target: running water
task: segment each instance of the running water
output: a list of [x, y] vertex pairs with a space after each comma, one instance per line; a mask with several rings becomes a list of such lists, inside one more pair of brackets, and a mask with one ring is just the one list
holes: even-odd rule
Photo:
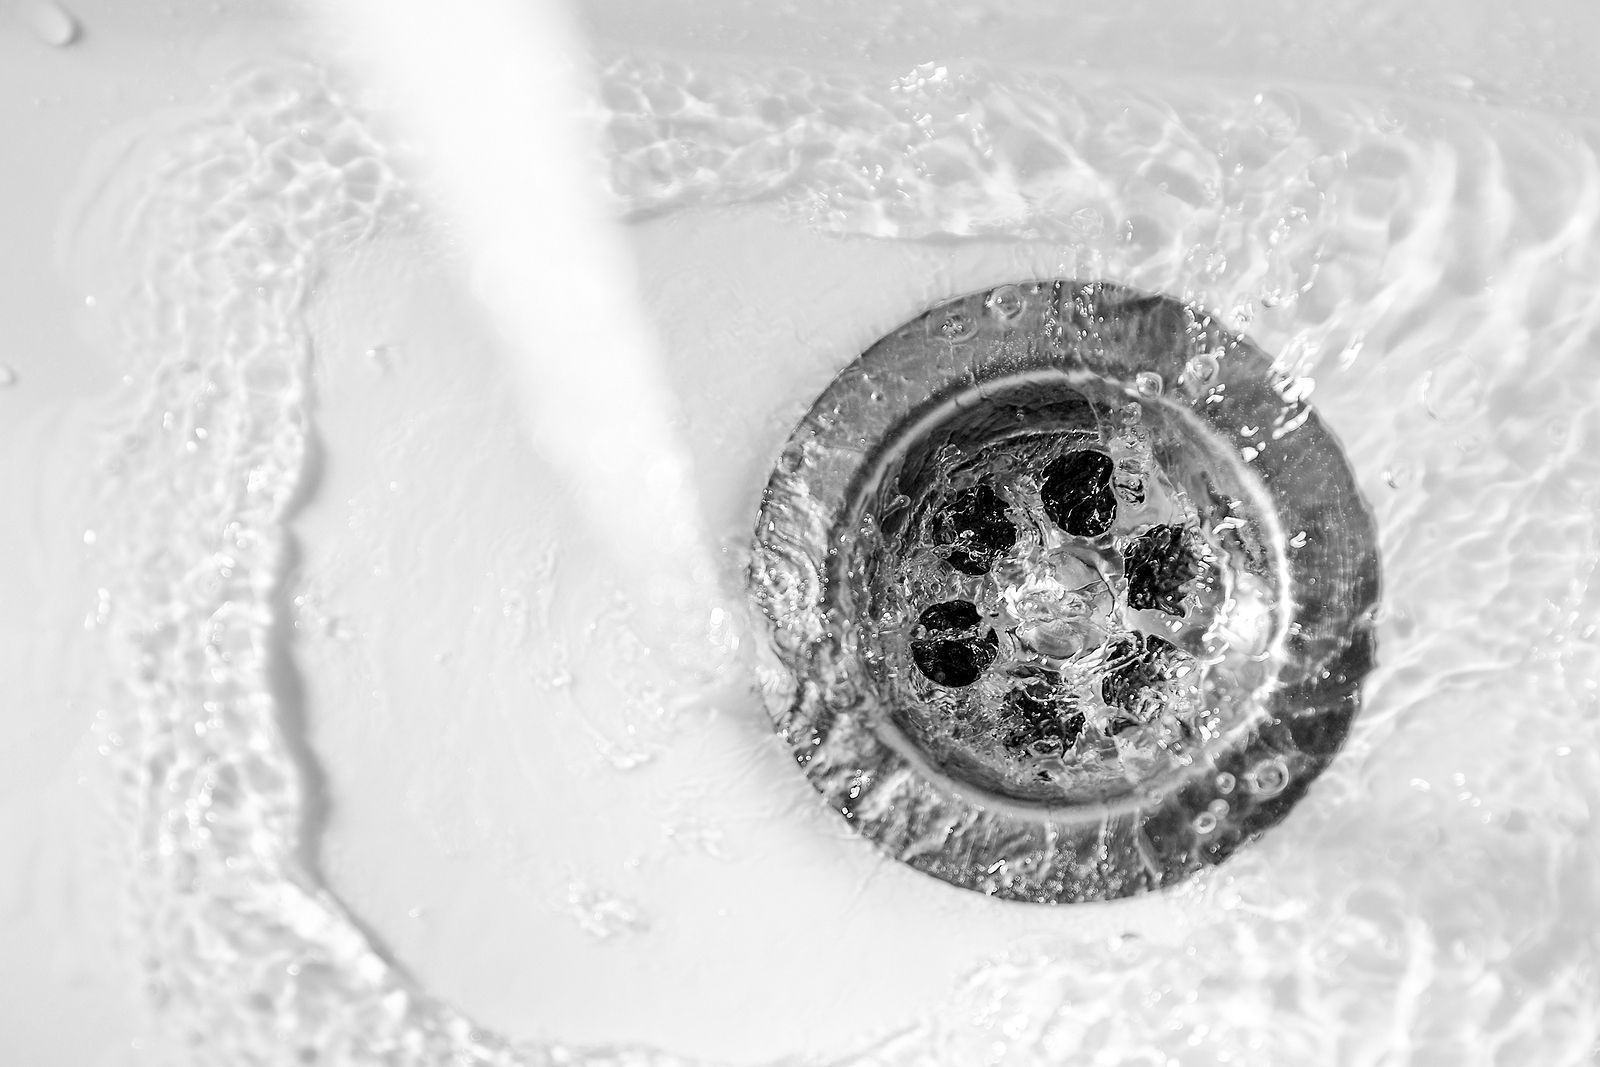
[[[447, 219], [461, 229], [476, 292], [510, 343], [509, 374], [532, 436], [551, 463], [564, 471], [596, 536], [609, 542], [624, 585], [638, 592], [641, 604], [670, 602], [677, 611], [712, 612], [715, 603], [698, 604], [712, 587], [712, 551], [698, 511], [697, 493], [631, 262], [599, 176], [603, 163], [584, 109], [592, 93], [585, 49], [562, 4], [477, 1], [445, 10], [418, 0], [346, 0], [323, 11], [345, 40], [359, 43], [351, 61], [393, 105], [393, 121], [409, 137]], [[716, 652], [680, 635], [671, 638], [679, 653], [711, 660]], [[652, 544], [647, 558], [635, 546]]]
[[[1579, 123], [1323, 89], [1270, 92], [925, 65], [890, 77], [671, 63], [620, 58], [601, 79], [612, 193], [634, 218], [764, 199], [829, 234], [1028, 242], [1062, 276], [1107, 278], [1201, 303], [1280, 358], [1342, 438], [1380, 522], [1387, 587], [1377, 670], [1353, 741], [1286, 826], [1187, 892], [1204, 903], [1198, 928], [1181, 947], [1076, 936], [996, 956], [903, 1033], [857, 1058], [860, 1063], [1105, 1062], [1589, 1064], [1600, 1037], [1597, 840], [1600, 525], [1600, 404], [1593, 370], [1600, 316], [1600, 133]], [[100, 557], [120, 678], [100, 731], [132, 843], [133, 911], [148, 988], [179, 1041], [227, 1063], [281, 1059], [285, 1033], [327, 1061], [585, 1063], [584, 1054], [491, 1033], [393, 967], [320, 884], [300, 848], [314, 804], [276, 670], [287, 656], [286, 524], [308, 486], [314, 420], [307, 306], [329, 261], [380, 236], [423, 225], [410, 177], [364, 111], [313, 67], [280, 67], [240, 80], [212, 113], [149, 130], [78, 220], [104, 298], [122, 318], [127, 390], [121, 432], [107, 457]], [[668, 1061], [643, 1050], [594, 1062]], [[771, 416], [774, 449], [795, 411]]]

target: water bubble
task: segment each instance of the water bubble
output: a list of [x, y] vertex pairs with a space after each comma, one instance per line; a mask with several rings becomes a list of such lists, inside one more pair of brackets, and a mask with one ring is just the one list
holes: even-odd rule
[[1192, 357], [1186, 362], [1185, 375], [1190, 379], [1199, 383], [1206, 383], [1215, 378], [1219, 371], [1219, 361], [1216, 355], [1205, 351]]
[[940, 327], [940, 333], [947, 341], [956, 342], [968, 339], [975, 333], [975, 323], [965, 315], [954, 314], [946, 318]]
[[1289, 780], [1288, 770], [1280, 759], [1268, 759], [1257, 765], [1252, 771], [1250, 777], [1250, 784], [1253, 791], [1263, 797], [1275, 796], [1283, 791]]
[[1165, 383], [1161, 375], [1150, 371], [1145, 371], [1137, 374], [1134, 382], [1135, 388], [1139, 395], [1149, 398], [1160, 396], [1163, 392]]
[[993, 314], [1002, 319], [1013, 319], [1023, 311], [1024, 301], [1020, 288], [1015, 285], [1005, 285], [992, 290], [986, 299], [985, 306]]

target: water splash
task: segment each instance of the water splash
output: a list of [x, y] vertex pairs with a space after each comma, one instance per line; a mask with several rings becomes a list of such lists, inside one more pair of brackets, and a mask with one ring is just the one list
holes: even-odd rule
[[[897, 80], [783, 70], [701, 69], [637, 58], [617, 61], [603, 79], [614, 196], [633, 217], [765, 197], [833, 232], [893, 237], [1017, 236], [1058, 241], [1062, 271], [1115, 277], [1221, 309], [1282, 355], [1285, 371], [1314, 381], [1324, 412], [1360, 412], [1338, 426], [1358, 469], [1369, 470], [1390, 579], [1382, 667], [1352, 744], [1287, 830], [1198, 888], [1211, 912], [1186, 947], [1071, 940], [988, 963], [938, 1011], [860, 1062], [973, 1064], [1080, 1058], [1091, 1061], [1590, 1063], [1600, 1032], [1597, 839], [1600, 511], [1593, 360], [1600, 336], [1600, 134], [1529, 114], [1491, 123], [1485, 114], [1327, 91], [1246, 95], [1203, 86], [1140, 85], [922, 67]], [[149, 989], [178, 1038], [232, 1063], [281, 1057], [285, 1032], [326, 1058], [365, 1062], [575, 1063], [579, 1053], [492, 1035], [426, 994], [373, 949], [299, 854], [307, 793], [271, 680], [287, 519], [301, 490], [310, 426], [303, 303], [322, 260], [412, 216], [390, 155], [342, 95], [311, 69], [285, 69], [238, 83], [215, 112], [154, 133], [125, 162], [139, 192], [135, 210], [99, 213], [135, 283], [119, 292], [130, 386], [101, 535], [106, 623], [123, 679], [100, 732], [132, 844], [133, 904]], [[1444, 367], [1466, 357], [1477, 369], [1469, 394], [1451, 391]]]

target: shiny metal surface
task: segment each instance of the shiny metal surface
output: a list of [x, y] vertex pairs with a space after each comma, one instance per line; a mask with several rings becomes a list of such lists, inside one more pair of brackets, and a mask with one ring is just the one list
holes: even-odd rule
[[[943, 303], [879, 341], [835, 379], [789, 438], [772, 476], [758, 522], [750, 593], [769, 622], [768, 708], [803, 772], [828, 803], [889, 855], [955, 885], [1012, 900], [1055, 903], [1118, 898], [1170, 885], [1226, 857], [1284, 817], [1343, 743], [1374, 656], [1372, 617], [1380, 586], [1374, 522], [1333, 435], [1263, 351], [1180, 302], [1110, 284], [1058, 281], [1006, 286]], [[1201, 561], [1177, 574], [1184, 593], [1129, 592], [1130, 557], [1180, 525], [1156, 525], [1142, 486], [1124, 492], [1115, 518], [1048, 500], [1067, 460], [1092, 470], [1137, 453], [1186, 521]], [[972, 471], [991, 472], [1021, 535], [972, 555], [926, 543], [944, 536], [933, 500], [976, 499]], [[1018, 620], [1015, 577], [1042, 558], [1099, 575], [1088, 582], [1116, 599], [1074, 597], [1052, 644], [1037, 638], [1038, 619]], [[1128, 743], [1119, 717], [1154, 674], [1130, 684], [1111, 675], [1144, 642], [1169, 647], [1188, 694], [1147, 712]], [[1043, 745], [1021, 749], [1008, 722], [1021, 690], [1043, 676], [1067, 695]], [[973, 647], [952, 673], [928, 672], [928, 649], [957, 634], [920, 625], [931, 618], [963, 621]], [[1059, 759], [1064, 721], [1069, 756]]]

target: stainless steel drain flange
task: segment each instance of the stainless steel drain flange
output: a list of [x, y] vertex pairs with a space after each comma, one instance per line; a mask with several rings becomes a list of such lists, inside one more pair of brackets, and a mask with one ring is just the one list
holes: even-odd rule
[[1111, 284], [1059, 281], [1005, 286], [944, 303], [883, 338], [833, 380], [788, 440], [767, 488], [756, 531], [750, 593], [770, 624], [765, 691], [777, 728], [813, 786], [858, 830], [895, 858], [955, 885], [1025, 902], [1065, 902], [1122, 897], [1167, 885], [1225, 857], [1283, 817], [1340, 747], [1359, 704], [1359, 684], [1373, 662], [1372, 617], [1380, 586], [1375, 526], [1336, 441], [1308, 405], [1301, 383], [1275, 373], [1266, 354], [1186, 304]]

